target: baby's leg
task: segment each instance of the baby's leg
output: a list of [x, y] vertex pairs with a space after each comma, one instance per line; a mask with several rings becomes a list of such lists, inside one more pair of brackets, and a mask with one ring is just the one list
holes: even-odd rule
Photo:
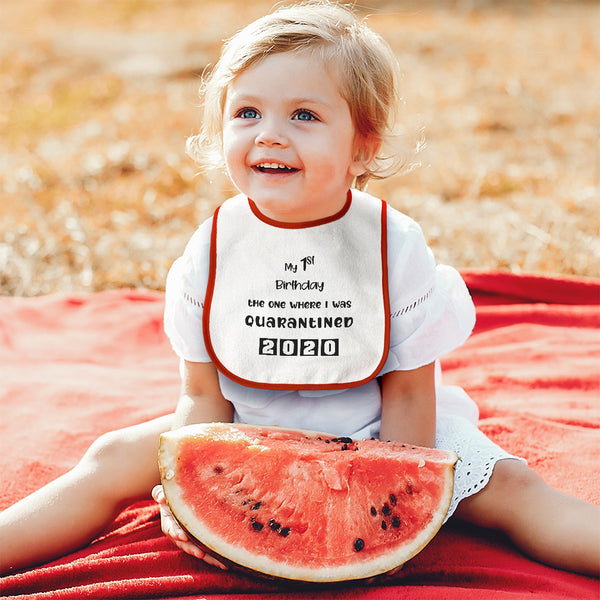
[[488, 484], [482, 491], [461, 501], [454, 513], [457, 517], [485, 527], [499, 529], [505, 532], [521, 550], [538, 560], [552, 566], [597, 576], [600, 575], [600, 508], [555, 490], [544, 483], [541, 478], [521, 461], [506, 459], [497, 462]]
[[82, 459], [72, 470], [0, 513], [0, 574], [49, 561], [85, 545], [98, 535], [127, 504], [150, 495], [152, 488], [159, 480], [157, 457], [159, 434], [170, 429], [173, 416], [169, 415], [155, 420], [105, 434], [93, 443]]

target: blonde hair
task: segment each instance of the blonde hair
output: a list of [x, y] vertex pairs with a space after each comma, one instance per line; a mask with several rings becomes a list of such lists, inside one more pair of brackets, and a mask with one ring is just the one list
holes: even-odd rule
[[405, 165], [400, 153], [392, 151], [401, 101], [397, 91], [399, 78], [396, 58], [387, 43], [346, 7], [324, 0], [306, 2], [279, 9], [253, 22], [225, 42], [219, 61], [203, 82], [201, 93], [203, 101], [203, 121], [200, 133], [188, 139], [187, 148], [188, 154], [206, 167], [223, 167], [222, 130], [224, 108], [229, 84], [240, 74], [269, 55], [286, 52], [311, 51], [327, 65], [335, 65], [339, 74], [341, 94], [348, 104], [356, 132], [366, 140], [373, 139], [381, 142], [380, 151], [366, 167], [367, 171], [356, 179], [355, 184], [359, 189], [364, 188], [369, 179], [387, 177], [399, 171]]

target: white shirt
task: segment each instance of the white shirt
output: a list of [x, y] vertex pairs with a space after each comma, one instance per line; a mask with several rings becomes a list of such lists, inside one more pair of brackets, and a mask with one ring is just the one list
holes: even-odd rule
[[[417, 222], [388, 206], [388, 271], [390, 306], [390, 350], [386, 363], [378, 375], [397, 370], [411, 370], [436, 361], [439, 357], [464, 343], [470, 334], [475, 323], [475, 310], [467, 288], [456, 269], [436, 264]], [[379, 432], [381, 405], [380, 387], [376, 378], [361, 386], [343, 390], [280, 391], [251, 388], [237, 384], [219, 373], [221, 392], [234, 405], [236, 421], [310, 429], [358, 438], [377, 437]], [[203, 342], [202, 309], [208, 277], [211, 224], [211, 217], [201, 225], [191, 238], [182, 256], [175, 261], [168, 275], [166, 287], [165, 330], [177, 355], [182, 359], [193, 362], [211, 362]], [[442, 387], [441, 372], [438, 367], [437, 394], [438, 413], [459, 414], [477, 422], [477, 407], [461, 388]]]

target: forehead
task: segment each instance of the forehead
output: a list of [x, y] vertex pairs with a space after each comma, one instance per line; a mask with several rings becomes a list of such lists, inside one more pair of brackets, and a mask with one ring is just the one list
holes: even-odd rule
[[338, 102], [343, 99], [341, 92], [339, 70], [335, 64], [326, 64], [324, 60], [319, 54], [308, 51], [288, 52], [271, 54], [248, 67], [235, 76], [228, 86], [227, 95], [228, 102], [244, 96], [262, 96], [281, 99], [311, 99], [325, 103]]

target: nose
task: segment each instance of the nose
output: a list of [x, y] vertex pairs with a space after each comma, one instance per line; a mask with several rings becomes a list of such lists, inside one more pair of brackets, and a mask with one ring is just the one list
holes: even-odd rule
[[255, 138], [255, 143], [257, 146], [270, 147], [285, 147], [288, 145], [288, 141], [280, 124], [274, 120], [263, 118], [260, 123], [260, 127]]

